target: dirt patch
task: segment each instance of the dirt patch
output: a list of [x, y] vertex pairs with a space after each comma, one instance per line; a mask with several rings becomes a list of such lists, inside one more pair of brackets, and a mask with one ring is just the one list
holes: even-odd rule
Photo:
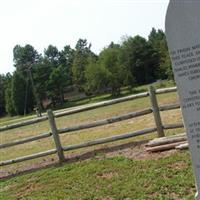
[[114, 200], [114, 198], [109, 196], [105, 196], [103, 197], [102, 197], [98, 200]]
[[[174, 193], [169, 193], [171, 194], [168, 194], [169, 199], [172, 200], [184, 200], [178, 196], [178, 195]], [[160, 199], [160, 193], [158, 192], [156, 192], [152, 194], [149, 194], [149, 199]]]
[[[66, 161], [64, 164], [71, 163], [80, 162], [91, 158], [94, 157], [98, 159], [111, 158], [109, 157], [123, 156], [127, 158], [137, 160], [158, 159], [162, 158], [167, 157], [174, 154], [174, 153], [178, 151], [174, 150], [166, 151], [154, 153], [148, 153], [145, 149], [145, 145], [148, 141], [146, 140], [142, 140], [144, 141], [136, 141], [118, 145], [108, 146], [91, 151], [87, 151], [82, 153], [75, 153], [67, 154]], [[37, 170], [54, 166], [59, 165], [57, 157], [56, 159], [50, 158], [44, 158], [44, 159], [40, 161], [36, 161], [33, 165], [27, 164], [27, 166], [15, 169], [3, 167], [1, 167], [0, 176], [1, 179], [5, 179], [13, 177], [18, 175], [27, 173], [32, 172]], [[28, 191], [28, 189], [32, 190], [33, 189], [30, 185], [29, 187], [31, 188], [27, 188]], [[108, 174], [104, 176], [107, 177], [112, 176]], [[178, 166], [170, 166], [173, 167], [180, 167]]]
[[108, 153], [107, 152], [106, 157], [111, 157], [120, 156], [118, 155], [123, 156], [130, 159], [139, 160], [143, 160], [158, 159], [167, 157], [171, 155], [172, 155], [177, 152], [176, 150], [172, 150], [160, 152], [154, 153], [150, 153], [145, 150], [145, 144], [142, 144], [134, 147], [132, 147], [125, 149], [120, 150], [113, 152]]
[[168, 196], [170, 196], [170, 199], [177, 200], [181, 200], [181, 199], [177, 194], [173, 193], [172, 193]]
[[18, 193], [17, 195], [17, 199], [23, 199], [23, 197], [24, 197], [28, 194], [30, 194], [35, 191], [38, 191], [38, 189], [41, 189], [41, 185], [37, 183], [33, 182], [33, 183], [30, 182], [25, 185], [27, 186], [22, 187]]
[[181, 169], [188, 168], [188, 167], [187, 163], [186, 163], [182, 161], [178, 161], [180, 162], [173, 163], [167, 166], [170, 168], [175, 169]]
[[0, 189], [0, 193], [3, 192], [7, 191], [15, 187], [17, 185], [13, 184], [11, 184], [4, 187], [1, 187]]
[[107, 172], [103, 173], [99, 173], [95, 176], [97, 176], [97, 178], [108, 179], [112, 179], [113, 177], [117, 177], [118, 175], [118, 173], [114, 172]]

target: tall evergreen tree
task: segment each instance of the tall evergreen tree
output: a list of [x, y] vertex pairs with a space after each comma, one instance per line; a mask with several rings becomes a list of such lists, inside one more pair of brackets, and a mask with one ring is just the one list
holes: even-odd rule
[[94, 53], [92, 53], [90, 49], [91, 47], [90, 43], [89, 46], [86, 39], [79, 39], [76, 45], [75, 50], [74, 58], [72, 67], [73, 81], [76, 86], [77, 86], [80, 91], [83, 91], [84, 89], [84, 84], [86, 83], [85, 74], [85, 70], [86, 66], [88, 63], [88, 58], [91, 56], [95, 56]]
[[66, 45], [62, 51], [60, 53], [60, 64], [64, 69], [65, 67], [66, 73], [67, 85], [71, 85], [73, 84], [73, 80], [72, 77], [73, 79], [72, 69], [74, 58], [75, 50], [73, 49], [68, 45]]
[[124, 40], [122, 44], [123, 58], [123, 65], [126, 66], [126, 69], [130, 70], [134, 81], [138, 84], [142, 84], [149, 83], [155, 80], [156, 80], [157, 67], [156, 64], [157, 55], [155, 53], [154, 49], [148, 43], [146, 39], [140, 36], [136, 36], [134, 37], [129, 37]]
[[15, 115], [16, 115], [16, 113], [14, 109], [12, 98], [12, 89], [11, 91], [12, 87], [11, 89], [12, 85], [12, 75], [9, 73], [8, 73], [4, 76], [5, 80], [4, 78], [4, 83], [5, 97], [4, 95], [5, 101], [5, 107], [6, 113], [7, 113], [12, 116]]
[[41, 55], [34, 49], [34, 47], [28, 44], [23, 47], [19, 46], [21, 45], [16, 45], [13, 50], [13, 57], [14, 65], [18, 71], [19, 69], [25, 73], [25, 69], [26, 71], [30, 66], [35, 64], [41, 59]]
[[26, 106], [26, 81], [23, 76], [19, 71], [16, 71], [13, 75], [11, 91], [11, 97], [13, 105], [15, 112], [19, 115], [23, 115], [25, 111], [25, 109], [29, 109], [28, 108], [32, 110], [30, 107]]
[[6, 107], [5, 102], [5, 79], [4, 75], [1, 75], [0, 73], [0, 116], [4, 115], [6, 111], [5, 105]]
[[60, 63], [59, 62], [60, 54], [56, 46], [50, 45], [49, 45], [47, 49], [44, 50], [44, 59], [46, 59], [49, 63], [51, 67], [55, 67], [59, 66]]
[[34, 105], [34, 101], [40, 108], [41, 102], [42, 101], [38, 98], [39, 96], [39, 91], [36, 90], [34, 78], [35, 67], [37, 66], [39, 62], [41, 62], [42, 57], [41, 56], [34, 48], [34, 47], [28, 44], [23, 47], [19, 45], [16, 45], [13, 50], [14, 62], [14, 66], [16, 67], [16, 71], [18, 74], [18, 76], [21, 72], [21, 79], [25, 80], [24, 81], [25, 87], [25, 89], [24, 89], [28, 99], [26, 99], [27, 105], [27, 109], [24, 109], [28, 112], [29, 112], [33, 109]]
[[55, 46], [49, 45], [47, 49], [45, 50], [44, 54], [44, 58], [43, 65], [46, 66], [46, 71], [47, 69], [46, 75], [48, 72], [48, 78], [46, 78], [46, 91], [47, 95], [52, 101], [55, 106], [55, 102], [59, 102], [59, 103], [63, 104], [64, 100], [64, 88], [72, 84], [72, 67], [74, 51], [72, 50], [70, 46], [65, 46], [63, 50], [60, 53], [58, 50]]
[[161, 30], [159, 29], [157, 30], [154, 28], [153, 27], [148, 37], [148, 41], [154, 50], [156, 57], [156, 61], [155, 65], [157, 66], [157, 79], [164, 79], [168, 78], [171, 79], [173, 78], [171, 65], [171, 61], [169, 55], [168, 50], [165, 33]]
[[64, 88], [71, 82], [67, 82], [70, 80], [67, 80], [67, 72], [66, 68], [61, 65], [60, 66], [54, 69], [50, 75], [48, 83], [49, 87], [49, 95], [54, 102], [59, 101], [62, 105], [64, 102]]

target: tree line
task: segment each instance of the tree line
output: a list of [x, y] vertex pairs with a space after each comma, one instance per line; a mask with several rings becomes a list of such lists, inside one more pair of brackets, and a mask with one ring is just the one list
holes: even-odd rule
[[0, 116], [7, 114], [12, 115], [22, 115], [33, 111], [34, 106], [38, 103], [42, 106], [42, 101], [48, 98], [54, 106], [58, 103], [63, 104], [65, 100], [64, 96], [66, 88], [73, 86], [77, 88], [80, 92], [84, 92], [87, 96], [107, 92], [111, 92], [112, 96], [116, 96], [120, 95], [120, 90], [122, 86], [128, 86], [130, 90], [136, 86], [153, 82], [159, 79], [173, 79], [170, 60], [164, 31], [153, 28], [150, 33], [147, 40], [140, 36], [129, 37], [127, 36], [122, 38], [120, 44], [117, 44], [112, 42], [97, 55], [91, 49], [91, 44], [85, 39], [79, 39], [76, 44], [74, 49], [67, 45], [59, 52], [56, 46], [50, 45], [45, 49], [43, 55], [37, 52], [34, 47], [28, 44], [24, 46], [16, 45], [13, 50], [13, 58], [15, 70], [12, 74], [0, 75]]

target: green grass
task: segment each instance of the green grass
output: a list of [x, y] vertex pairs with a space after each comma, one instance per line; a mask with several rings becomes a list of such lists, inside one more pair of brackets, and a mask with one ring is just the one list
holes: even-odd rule
[[[153, 114], [148, 115], [116, 123], [85, 130], [73, 132], [75, 134], [65, 134], [61, 135], [62, 145], [77, 144], [86, 141], [98, 138], [106, 137], [118, 134], [120, 134], [154, 126]], [[133, 101], [129, 101], [108, 106], [85, 112], [62, 117], [56, 119], [57, 126], [60, 128], [66, 127], [74, 125], [81, 123], [89, 122], [135, 111], [150, 107], [150, 102], [148, 97], [145, 98], [137, 99]], [[6, 160], [16, 158], [20, 156], [24, 156], [54, 148], [55, 146], [52, 138], [48, 138], [32, 142], [0, 150], [1, 160]], [[30, 136], [37, 135], [41, 133], [49, 131], [48, 121], [43, 122], [7, 131], [1, 133], [1, 143], [5, 143], [14, 140]], [[170, 110], [172, 111], [162, 112], [162, 117], [163, 123], [173, 123], [181, 121], [181, 114], [179, 110]], [[177, 98], [176, 93], [170, 93], [166, 94], [158, 95], [159, 105], [177, 102]], [[8, 166], [3, 167], [3, 170], [7, 171], [15, 171], [19, 168], [23, 167], [30, 164], [34, 164], [38, 162], [42, 162], [43, 158], [38, 159], [25, 162]], [[113, 142], [116, 144], [127, 142], [135, 140], [155, 138], [157, 133], [153, 133], [143, 136], [133, 138], [123, 141]], [[102, 145], [69, 152], [66, 153], [66, 157], [69, 153], [80, 152], [84, 152], [95, 149], [101, 147], [109, 146], [111, 144], [105, 144], [107, 145]], [[175, 134], [183, 132], [183, 129], [178, 129], [174, 130], [165, 131], [167, 135]], [[57, 156], [53, 156], [54, 159]]]
[[2, 182], [0, 184], [1, 191], [0, 196], [0, 200], [14, 200], [18, 199], [25, 200], [93, 200], [147, 200], [161, 200], [193, 200], [194, 198], [195, 189], [192, 169], [188, 152], [181, 153], [175, 153], [170, 156], [154, 160], [132, 160], [124, 157], [102, 158], [99, 156], [93, 159], [73, 164], [65, 164], [60, 167], [53, 167], [28, 174], [19, 176]]
[[[190, 200], [194, 199], [195, 187], [189, 153], [187, 152], [176, 152], [168, 156], [159, 156], [155, 159], [150, 156], [143, 160], [131, 159], [121, 155], [120, 157], [115, 155], [111, 158], [104, 154], [99, 154], [95, 158], [84, 161], [78, 161], [73, 164], [64, 164], [60, 167], [56, 166], [1, 181], [0, 186], [0, 199], [5, 200], [80, 200], [96, 200], [145, 200], [149, 199], [158, 200], [181, 200], [183, 199]], [[65, 134], [61, 135], [61, 140], [63, 145], [74, 144], [93, 139], [110, 136], [123, 133], [154, 126], [153, 114], [137, 118], [86, 130], [79, 131], [69, 135]], [[59, 128], [97, 120], [123, 114], [134, 111], [140, 110], [150, 106], [149, 97], [108, 106], [85, 112], [62, 117], [55, 120]], [[52, 138], [48, 138], [9, 148], [0, 151], [1, 160], [5, 160], [38, 152], [50, 149], [55, 147]], [[49, 126], [47, 121], [36, 124], [7, 131], [1, 133], [1, 142], [4, 143], [9, 141], [26, 137], [49, 131]], [[125, 143], [137, 140], [156, 138], [156, 133], [152, 133], [147, 135], [115, 142], [65, 153], [66, 158], [69, 154], [82, 153], [97, 149]], [[56, 155], [20, 163], [0, 168], [3, 171], [16, 172], [22, 167], [43, 163], [47, 160], [52, 158], [56, 160]], [[179, 110], [172, 110], [161, 113], [163, 124], [181, 122], [181, 114]], [[176, 93], [158, 95], [159, 105], [174, 103], [178, 100]], [[183, 129], [165, 131], [166, 135], [170, 135], [180, 133], [184, 131]], [[88, 103], [102, 100], [109, 97], [96, 97]], [[144, 91], [146, 86], [145, 85], [137, 90]], [[126, 95], [126, 87], [123, 91], [123, 95]], [[81, 101], [76, 105], [81, 105]]]

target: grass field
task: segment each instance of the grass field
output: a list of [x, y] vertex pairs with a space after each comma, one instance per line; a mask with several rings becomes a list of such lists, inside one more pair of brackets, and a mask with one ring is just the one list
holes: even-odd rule
[[[136, 148], [130, 148], [123, 151], [119, 151], [110, 157], [103, 153], [94, 153], [95, 158], [83, 161], [78, 159], [75, 164], [66, 163], [59, 167], [52, 167], [12, 178], [1, 182], [0, 187], [0, 199], [10, 200], [19, 199], [59, 200], [76, 199], [99, 199], [105, 200], [118, 199], [131, 200], [137, 199], [141, 200], [152, 199], [193, 199], [195, 189], [190, 160], [188, 152], [174, 152], [169, 155], [156, 154], [152, 157], [148, 155], [144, 158], [138, 159], [134, 156], [128, 157], [127, 155], [134, 155], [138, 153]], [[144, 116], [108, 125], [75, 132], [71, 134], [65, 134], [61, 135], [62, 145], [75, 144], [90, 140], [124, 133], [154, 126], [153, 114]], [[55, 119], [59, 128], [97, 120], [119, 115], [139, 110], [150, 107], [150, 102], [148, 97], [121, 103], [63, 117]], [[6, 160], [50, 149], [55, 148], [52, 138], [48, 138], [21, 145], [0, 150], [1, 160]], [[7, 131], [1, 133], [1, 142], [4, 143], [13, 140], [30, 136], [49, 131], [49, 126], [47, 121], [36, 124]], [[65, 153], [66, 159], [72, 155], [82, 154], [96, 150], [124, 144], [128, 143], [157, 137], [156, 133], [150, 134], [120, 141], [73, 151]], [[51, 161], [57, 161], [56, 155], [46, 157], [7, 166], [1, 168], [1, 174], [8, 174], [16, 173], [22, 169], [26, 169], [26, 166], [37, 167], [37, 165]], [[176, 110], [166, 111], [161, 113], [163, 124], [168, 124], [182, 121], [180, 110]], [[173, 103], [178, 101], [176, 93], [165, 94], [157, 95], [159, 104], [161, 105]], [[165, 135], [183, 133], [184, 129], [166, 130]], [[13, 120], [8, 118], [2, 120], [3, 123], [9, 123]], [[101, 97], [97, 97], [89, 102], [99, 101]], [[16, 118], [15, 120], [22, 120], [23, 118]], [[103, 100], [108, 97], [102, 97]], [[81, 105], [80, 101], [77, 105]]]
[[188, 152], [178, 153], [176, 152], [171, 155], [157, 159], [135, 160], [129, 159], [121, 156], [117, 156], [110, 158], [106, 158], [102, 156], [98, 156], [90, 160], [80, 162], [73, 164], [64, 165], [60, 167], [53, 167], [10, 179], [0, 183], [1, 190], [0, 197], [1, 200], [14, 200], [18, 199], [23, 200], [151, 200], [193, 200], [194, 198], [195, 189], [191, 165]]
[[[74, 132], [74, 134], [65, 134], [61, 135], [61, 140], [63, 145], [74, 144], [93, 139], [98, 138], [105, 137], [118, 134], [122, 134], [128, 132], [154, 126], [153, 114], [148, 115], [116, 123], [89, 129]], [[117, 104], [108, 106], [85, 112], [59, 118], [56, 119], [58, 127], [66, 127], [81, 123], [89, 122], [113, 116], [115, 116], [142, 109], [150, 107], [150, 102], [148, 97], [144, 98]], [[1, 160], [5, 160], [27, 155], [34, 153], [43, 151], [54, 148], [54, 144], [52, 138], [48, 138], [32, 142], [0, 150]], [[49, 131], [49, 126], [47, 121], [39, 123], [7, 131], [1, 133], [1, 142], [4, 143], [13, 140], [30, 136]], [[172, 110], [170, 111], [162, 112], [162, 117], [163, 123], [172, 123], [181, 121], [181, 115], [179, 110]], [[176, 93], [170, 93], [166, 94], [158, 95], [159, 105], [177, 102], [177, 98]], [[7, 170], [10, 168], [15, 169], [28, 163], [35, 163], [35, 160], [17, 164], [5, 168]], [[146, 138], [151, 138], [156, 137], [156, 133], [148, 135], [135, 138], [138, 140]], [[181, 129], [174, 130], [166, 131], [166, 134], [175, 134], [184, 131]], [[97, 148], [99, 147], [92, 147], [84, 149], [77, 151], [88, 151], [88, 150]], [[127, 141], [134, 140], [134, 138]], [[37, 160], [44, 159], [42, 158]]]

